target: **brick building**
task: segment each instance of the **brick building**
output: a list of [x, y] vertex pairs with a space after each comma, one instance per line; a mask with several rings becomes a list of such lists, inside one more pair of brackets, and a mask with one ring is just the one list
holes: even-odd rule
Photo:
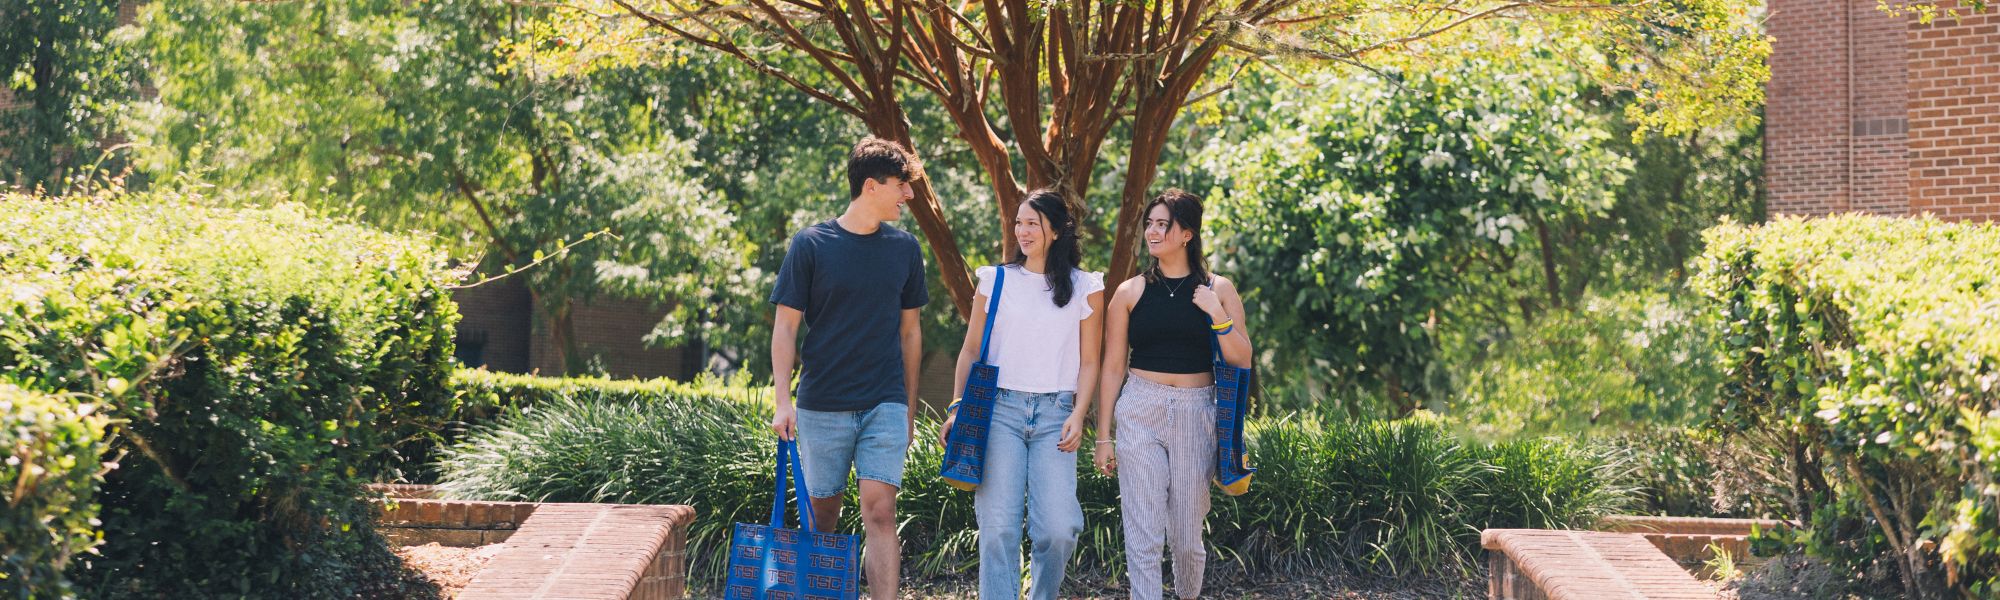
[[[500, 372], [561, 374], [551, 335], [528, 291], [515, 279], [507, 279], [453, 293], [462, 317], [455, 334], [461, 363]], [[579, 352], [602, 365], [608, 375], [618, 378], [667, 377], [686, 380], [706, 369], [699, 354], [679, 347], [663, 348], [648, 346], [643, 339], [670, 309], [638, 300], [602, 299], [574, 308], [573, 321]], [[919, 396], [928, 403], [940, 407], [955, 395], [951, 389], [959, 338], [927, 339]]]
[[1879, 10], [1876, 0], [1770, 0], [1767, 30], [1774, 40], [1766, 110], [1766, 177], [1772, 214], [1822, 214], [1848, 212], [1887, 214], [1931, 213], [1947, 219], [2000, 219], [2000, 12], [1993, 9], [1957, 20], [1942, 16], [1929, 24], [1918, 24], [1914, 16], [1894, 17]]
[[[550, 331], [531, 295], [516, 277], [453, 293], [462, 318], [456, 331], [457, 355], [463, 364], [504, 372], [554, 374], [563, 372]], [[620, 299], [608, 299], [583, 303], [573, 309], [572, 317], [577, 348], [587, 362], [598, 362], [608, 374], [618, 377], [656, 377], [689, 378], [702, 370], [695, 353], [677, 348], [648, 347], [642, 340], [669, 310], [645, 302]]]

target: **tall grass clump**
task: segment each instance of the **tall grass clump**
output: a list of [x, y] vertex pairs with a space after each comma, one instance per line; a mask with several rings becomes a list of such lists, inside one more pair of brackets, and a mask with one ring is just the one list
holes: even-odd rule
[[[1251, 462], [1261, 470], [1248, 495], [1216, 496], [1208, 526], [1212, 568], [1243, 574], [1288, 573], [1334, 568], [1381, 574], [1461, 574], [1477, 566], [1479, 531], [1487, 526], [1577, 528], [1629, 506], [1634, 496], [1626, 481], [1629, 461], [1622, 454], [1552, 438], [1487, 444], [1463, 442], [1440, 418], [1424, 415], [1398, 421], [1321, 421], [1308, 417], [1257, 420], [1250, 427]], [[731, 523], [766, 520], [771, 500], [773, 439], [768, 430], [768, 392], [717, 381], [621, 383], [465, 374], [485, 387], [519, 385], [538, 400], [508, 409], [441, 454], [441, 491], [451, 497], [491, 500], [691, 504], [700, 515], [690, 534], [691, 580], [711, 584], [721, 581]], [[961, 576], [977, 566], [976, 526], [971, 495], [951, 489], [935, 476], [941, 460], [934, 423], [920, 418], [898, 504], [907, 575], [922, 578]], [[1117, 580], [1125, 568], [1116, 481], [1094, 473], [1088, 454], [1079, 457], [1079, 495], [1087, 521], [1069, 572], [1082, 586]], [[843, 514], [845, 531], [859, 531], [855, 510]]]

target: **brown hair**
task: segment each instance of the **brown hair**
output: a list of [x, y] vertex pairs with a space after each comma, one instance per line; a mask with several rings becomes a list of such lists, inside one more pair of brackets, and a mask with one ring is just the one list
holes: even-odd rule
[[[1154, 206], [1166, 206], [1170, 221], [1193, 234], [1185, 249], [1192, 275], [1205, 286], [1210, 283], [1210, 274], [1205, 264], [1205, 256], [1202, 246], [1201, 224], [1202, 220], [1202, 198], [1178, 188], [1169, 188], [1150, 200], [1142, 214], [1142, 221], [1149, 219]], [[1154, 258], [1144, 273], [1147, 282], [1157, 282], [1163, 277], [1159, 269], [1158, 259]]]
[[847, 177], [850, 188], [850, 199], [858, 197], [866, 180], [882, 182], [889, 177], [897, 177], [906, 182], [914, 181], [921, 175], [921, 165], [914, 155], [897, 142], [873, 136], [866, 136], [856, 143], [851, 152], [846, 167]]

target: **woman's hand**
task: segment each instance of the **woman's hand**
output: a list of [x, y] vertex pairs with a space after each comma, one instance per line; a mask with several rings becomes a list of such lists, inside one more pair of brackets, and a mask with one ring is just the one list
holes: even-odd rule
[[1074, 452], [1078, 450], [1083, 437], [1084, 425], [1084, 420], [1082, 412], [1076, 412], [1066, 419], [1063, 425], [1058, 445], [1059, 450], [1063, 452]]
[[1114, 442], [1107, 440], [1099, 440], [1103, 443], [1096, 444], [1094, 452], [1094, 461], [1098, 471], [1106, 477], [1116, 477], [1117, 461]]
[[939, 438], [940, 447], [948, 448], [948, 436], [955, 422], [956, 415], [956, 411], [950, 411], [940, 429]]
[[1210, 316], [1212, 320], [1218, 323], [1229, 318], [1218, 295], [1209, 285], [1197, 285], [1193, 294], [1193, 303]]

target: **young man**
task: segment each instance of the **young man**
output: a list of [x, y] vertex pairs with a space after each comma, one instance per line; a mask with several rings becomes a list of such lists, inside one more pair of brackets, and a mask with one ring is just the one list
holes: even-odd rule
[[[777, 307], [771, 345], [775, 411], [771, 429], [782, 439], [797, 439], [818, 530], [831, 532], [837, 523], [850, 470], [859, 481], [865, 543], [864, 566], [872, 599], [895, 599], [899, 580], [900, 546], [896, 531], [895, 505], [912, 431], [921, 345], [919, 313], [928, 300], [921, 254], [916, 237], [883, 222], [899, 219], [921, 169], [912, 155], [898, 144], [870, 136], [855, 144], [846, 167], [851, 200], [841, 216], [803, 229], [793, 236], [770, 299]], [[795, 409], [791, 386], [794, 362], [803, 362]], [[797, 343], [801, 322], [807, 327], [802, 353]]]

